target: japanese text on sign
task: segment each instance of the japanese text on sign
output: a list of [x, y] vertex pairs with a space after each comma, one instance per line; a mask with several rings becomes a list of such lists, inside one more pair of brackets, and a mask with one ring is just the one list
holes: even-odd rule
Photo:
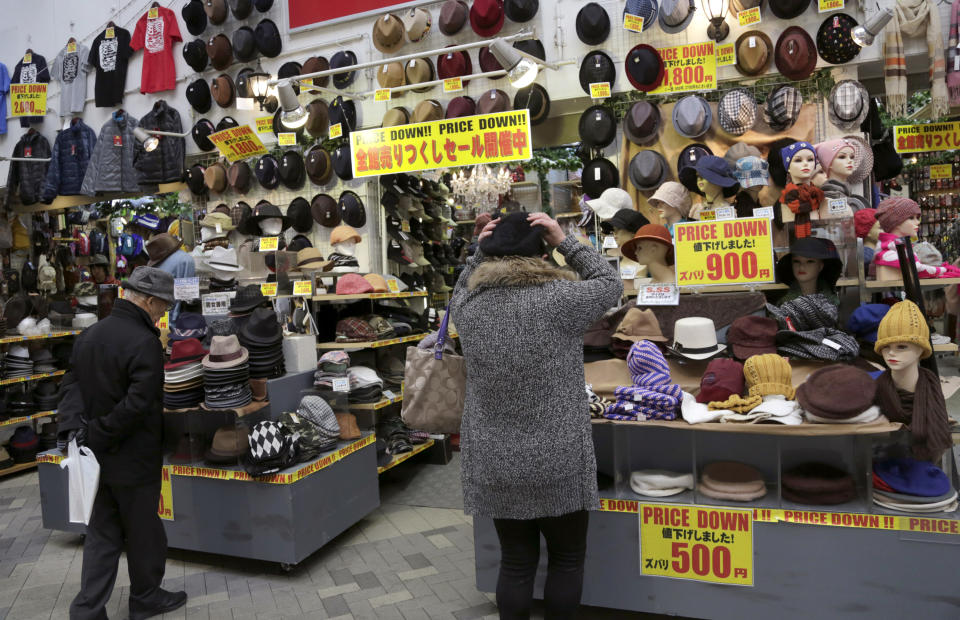
[[259, 239], [259, 244], [258, 248], [260, 252], [277, 251], [279, 246], [279, 237], [263, 237]]
[[387, 102], [391, 100], [391, 89], [387, 88], [376, 89], [374, 97], [374, 101], [379, 102]]
[[278, 288], [278, 283], [274, 282], [270, 283], [261, 283], [260, 287], [261, 289], [261, 294], [267, 297], [276, 297]]
[[457, 92], [463, 90], [463, 85], [461, 77], [457, 76], [457, 77], [448, 78], [444, 79], [443, 86], [443, 93]]
[[206, 294], [201, 297], [202, 301], [202, 315], [221, 315], [229, 313], [229, 306], [233, 297], [235, 296], [235, 292], [230, 292]]
[[177, 300], [191, 300], [200, 298], [199, 289], [199, 277], [193, 277], [191, 278], [178, 278], [174, 280], [174, 298]]
[[294, 146], [297, 142], [296, 137], [296, 133], [292, 132], [282, 132], [278, 134], [278, 144], [281, 146]]
[[342, 127], [340, 123], [336, 123], [329, 126], [329, 136], [331, 139], [341, 137], [342, 135]]
[[643, 29], [644, 17], [627, 13], [624, 13], [624, 29], [637, 33], [642, 32]]
[[529, 124], [529, 110], [507, 112], [352, 132], [350, 138], [354, 177], [358, 178], [390, 173], [409, 172], [439, 168], [527, 160], [533, 155]]
[[734, 65], [736, 62], [736, 57], [735, 44], [732, 43], [728, 44], [718, 45], [716, 48], [716, 60], [717, 66], [725, 66]]
[[845, 0], [818, 0], [818, 13], [822, 13], [831, 11], [836, 10], [841, 10], [844, 8]]
[[641, 504], [639, 512], [641, 574], [732, 585], [753, 586], [753, 524], [751, 511], [692, 506]]
[[899, 153], [907, 153], [950, 150], [960, 148], [960, 121], [924, 124], [914, 125], [898, 125], [894, 127], [895, 150]]
[[256, 129], [257, 133], [272, 133], [273, 129], [273, 116], [267, 116], [263, 117], [256, 118]]
[[715, 43], [711, 42], [699, 43], [657, 49], [663, 59], [665, 68], [663, 83], [656, 89], [650, 94], [662, 94], [702, 90], [713, 90], [717, 88]]
[[610, 86], [609, 82], [590, 83], [590, 96], [594, 99], [609, 98], [611, 95]]
[[302, 281], [297, 281], [293, 283], [293, 296], [310, 296], [313, 294], [312, 281], [308, 280], [304, 280]]
[[230, 128], [216, 133], [210, 134], [209, 139], [230, 162], [234, 162], [255, 156], [265, 155], [267, 150], [255, 132], [247, 124], [239, 127]]
[[[739, 11], [737, 16], [740, 27], [758, 24], [761, 22], [761, 8], [758, 6], [748, 9]], [[819, 0], [822, 2], [825, 0]]]
[[11, 114], [14, 117], [33, 116], [42, 116], [46, 114], [47, 104], [47, 84], [43, 83], [31, 83], [27, 84], [10, 84]]
[[771, 221], [765, 218], [744, 218], [721, 221], [680, 223], [676, 225], [674, 242], [676, 261], [677, 284], [681, 286], [695, 286], [729, 284], [774, 282]]
[[936, 180], [949, 179], [953, 177], [953, 169], [952, 164], [939, 164], [930, 166], [930, 180]]
[[679, 305], [679, 290], [676, 286], [664, 284], [652, 284], [641, 286], [638, 293], [638, 306], [655, 305], [667, 305], [674, 306]]

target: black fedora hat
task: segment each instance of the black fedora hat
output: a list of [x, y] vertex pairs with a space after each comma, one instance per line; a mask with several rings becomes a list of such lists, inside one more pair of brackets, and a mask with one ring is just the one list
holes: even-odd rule
[[341, 145], [334, 149], [331, 155], [334, 171], [340, 180], [351, 180], [353, 175], [351, 155], [349, 146]]
[[259, 284], [254, 283], [240, 287], [236, 292], [235, 296], [232, 300], [229, 309], [234, 312], [246, 312], [258, 307], [269, 301], [268, 298], [263, 295]]
[[278, 56], [282, 49], [282, 41], [276, 24], [271, 19], [263, 19], [256, 27], [254, 32], [256, 45], [262, 55], [272, 58]]
[[255, 309], [242, 327], [238, 336], [241, 342], [245, 341], [258, 345], [273, 345], [278, 348], [282, 340], [283, 335], [281, 326], [277, 319], [277, 315], [272, 308], [265, 307]]
[[186, 97], [193, 109], [202, 114], [206, 113], [211, 109], [212, 103], [212, 99], [209, 85], [206, 80], [202, 78], [198, 78], [188, 85], [186, 91]]
[[549, 95], [544, 87], [539, 84], [535, 83], [528, 87], [518, 90], [514, 96], [513, 107], [516, 110], [527, 108], [529, 111], [531, 125], [535, 126], [543, 122], [548, 118], [550, 113], [551, 101]]
[[363, 202], [357, 194], [351, 191], [345, 191], [341, 193], [338, 202], [340, 211], [341, 221], [346, 224], [354, 228], [359, 228], [364, 226], [366, 222], [366, 214]]
[[616, 79], [617, 71], [616, 66], [610, 57], [604, 52], [598, 50], [594, 50], [587, 54], [582, 61], [579, 70], [579, 79], [581, 87], [585, 93], [590, 94], [590, 83], [597, 83], [608, 82], [612, 88]]
[[535, 57], [545, 61], [546, 57], [545, 49], [543, 43], [538, 39], [527, 39], [523, 40], [517, 41], [513, 44], [514, 48]]
[[357, 112], [355, 102], [351, 99], [345, 99], [338, 95], [328, 106], [329, 121], [330, 125], [341, 124], [342, 135], [345, 137], [357, 127]]
[[209, 56], [206, 50], [206, 43], [200, 39], [196, 39], [184, 45], [182, 52], [183, 57], [189, 66], [196, 72], [202, 72], [209, 65]]
[[516, 23], [521, 23], [529, 21], [537, 14], [539, 7], [539, 0], [507, 0], [504, 4], [504, 10], [506, 18]]
[[191, 132], [193, 139], [198, 148], [203, 151], [212, 151], [217, 147], [210, 141], [209, 136], [217, 130], [212, 122], [205, 118], [201, 118], [194, 125]]
[[207, 26], [207, 17], [202, 0], [191, 0], [183, 6], [181, 13], [188, 31], [192, 35], [197, 36], [204, 32]]
[[810, 0], [771, 0], [769, 4], [772, 12], [777, 18], [785, 20], [791, 20], [803, 14], [810, 5]]
[[278, 218], [282, 220], [282, 226], [284, 230], [291, 226], [291, 222], [290, 218], [284, 215], [277, 206], [265, 200], [260, 200], [254, 208], [249, 220], [250, 225], [257, 226], [265, 219], [276, 219]]
[[581, 141], [591, 147], [596, 148], [604, 148], [612, 144], [616, 137], [617, 125], [616, 117], [611, 109], [602, 105], [595, 105], [586, 109], [581, 115], [578, 128]]
[[583, 6], [577, 14], [576, 23], [576, 30], [578, 38], [585, 44], [594, 46], [602, 44], [608, 37], [611, 29], [609, 16], [604, 8], [596, 2], [589, 2]]
[[302, 188], [306, 179], [306, 172], [303, 157], [300, 152], [293, 150], [286, 150], [280, 161], [279, 175], [281, 181], [285, 187], [296, 190]]
[[256, 164], [254, 172], [261, 186], [266, 189], [275, 189], [280, 185], [279, 164], [275, 158], [268, 154], [261, 157]]
[[615, 165], [608, 159], [602, 157], [593, 159], [586, 164], [583, 168], [581, 176], [581, 182], [585, 194], [594, 199], [599, 198], [606, 189], [619, 186], [619, 173]]
[[187, 171], [187, 184], [192, 194], [199, 196], [205, 195], [208, 191], [207, 187], [204, 181], [204, 168], [199, 164], [195, 164]]
[[253, 7], [253, 0], [229, 0], [229, 7], [235, 19], [240, 20], [246, 19], [252, 13]]
[[[339, 69], [348, 67], [357, 64], [357, 56], [352, 50], [340, 50], [335, 53], [330, 61], [330, 69]], [[351, 85], [355, 79], [356, 71], [345, 71], [333, 75], [333, 83], [336, 88], [343, 89]]]
[[[302, 66], [299, 62], [293, 61], [288, 61], [280, 66], [277, 72], [278, 79], [290, 78], [301, 74]], [[300, 95], [300, 87], [298, 81], [291, 81], [291, 85], [296, 95]]]
[[309, 202], [305, 198], [297, 196], [288, 206], [287, 217], [290, 219], [292, 228], [297, 232], [302, 233], [307, 233], [312, 229], [313, 221]]
[[231, 39], [234, 54], [238, 61], [243, 62], [248, 62], [254, 59], [257, 54], [256, 37], [254, 32], [249, 26], [242, 26], [233, 32]]

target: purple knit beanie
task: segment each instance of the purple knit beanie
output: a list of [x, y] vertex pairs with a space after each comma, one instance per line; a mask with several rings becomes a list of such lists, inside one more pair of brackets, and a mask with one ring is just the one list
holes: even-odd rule
[[902, 223], [911, 217], [920, 217], [921, 211], [917, 203], [909, 198], [899, 197], [890, 197], [880, 202], [878, 206], [876, 218], [885, 232], [890, 233]]

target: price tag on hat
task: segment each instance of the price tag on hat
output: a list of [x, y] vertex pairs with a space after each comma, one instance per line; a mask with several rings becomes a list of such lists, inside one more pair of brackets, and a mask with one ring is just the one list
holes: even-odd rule
[[341, 123], [337, 123], [329, 126], [329, 135], [330, 139], [342, 137], [342, 127]]
[[818, 13], [830, 12], [831, 11], [844, 9], [845, 4], [845, 0], [818, 0]]
[[77, 49], [77, 45], [76, 41], [72, 41], [67, 44], [66, 50], [67, 48], [67, 53], [76, 53]]
[[[754, 25], [761, 23], [761, 6], [757, 6], [749, 9], [739, 11], [738, 18], [739, 25], [742, 27]], [[750, 47], [756, 46], [754, 45]]]
[[399, 286], [397, 280], [390, 278], [392, 279], [387, 279], [387, 287], [390, 292], [395, 293], [399, 293], [400, 291]]
[[443, 84], [443, 92], [448, 93], [462, 91], [463, 87], [462, 78], [458, 76], [456, 77], [448, 78], [444, 79]]
[[265, 117], [260, 117], [256, 118], [256, 129], [257, 133], [271, 133], [273, 130], [273, 116], [267, 116]]
[[159, 16], [159, 8], [157, 7], [153, 7], [148, 10], [148, 19], [157, 19]]
[[279, 243], [279, 237], [264, 237], [260, 239], [259, 246], [259, 251], [262, 252], [277, 251]]
[[736, 219], [736, 212], [734, 207], [727, 206], [729, 207], [719, 207], [714, 211], [716, 220], [721, 220]]
[[263, 283], [260, 285], [261, 293], [266, 297], [274, 297], [277, 295], [278, 285], [276, 282], [271, 282], [269, 283]]
[[620, 263], [620, 275], [622, 280], [632, 280], [636, 278], [637, 272], [637, 265], [629, 265]]
[[650, 284], [641, 286], [638, 292], [637, 306], [653, 305], [666, 306], [675, 306], [679, 305], [679, 288], [675, 286], [667, 284]]
[[105, 33], [105, 38], [107, 39], [111, 39], [115, 38], [115, 28], [113, 27], [107, 27]]
[[382, 88], [375, 91], [374, 100], [376, 102], [389, 102], [391, 99], [391, 89], [387, 88]]
[[717, 219], [715, 210], [702, 210], [699, 215], [699, 220], [704, 221], [713, 221]]
[[349, 392], [350, 386], [348, 377], [336, 377], [332, 379], [332, 390], [338, 392]]
[[278, 134], [278, 144], [281, 146], [295, 146], [297, 143], [296, 137], [296, 133], [292, 132], [283, 132]]
[[293, 296], [312, 296], [313, 292], [312, 281], [308, 280], [304, 280], [302, 281], [295, 281], [293, 284]]
[[609, 98], [611, 94], [610, 82], [600, 82], [598, 83], [590, 83], [590, 96], [594, 99], [600, 99]]
[[728, 66], [736, 64], [736, 49], [734, 43], [716, 45], [716, 64], [719, 66]]
[[848, 211], [848, 206], [845, 198], [828, 199], [828, 215], [845, 215]]
[[177, 300], [191, 300], [200, 298], [199, 289], [199, 277], [192, 277], [190, 278], [178, 278], [174, 280], [174, 298]]
[[641, 16], [625, 13], [624, 18], [623, 26], [626, 30], [638, 33], [642, 32], [644, 23], [644, 18]]
[[753, 217], [765, 217], [771, 219], [774, 217], [773, 207], [759, 207], [753, 209]]

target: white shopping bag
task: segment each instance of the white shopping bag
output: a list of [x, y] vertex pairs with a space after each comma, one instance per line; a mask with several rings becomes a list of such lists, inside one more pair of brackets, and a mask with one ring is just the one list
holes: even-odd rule
[[61, 468], [66, 467], [68, 471], [69, 519], [71, 523], [79, 523], [88, 524], [98, 490], [100, 467], [96, 458], [91, 449], [85, 446], [78, 446], [74, 438], [68, 444], [68, 457], [61, 462]]

